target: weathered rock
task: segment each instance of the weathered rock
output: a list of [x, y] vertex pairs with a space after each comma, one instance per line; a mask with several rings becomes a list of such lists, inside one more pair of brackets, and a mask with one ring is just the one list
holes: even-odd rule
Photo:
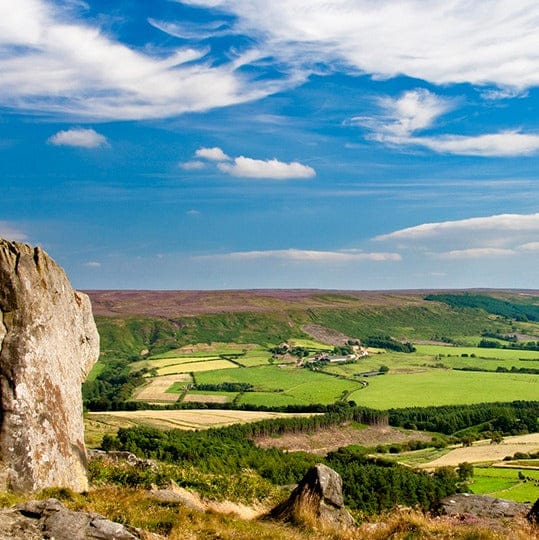
[[[123, 525], [111, 521], [98, 514], [72, 511], [67, 509], [56, 499], [50, 499], [43, 501], [32, 501], [19, 505], [12, 509], [0, 511], [0, 540], [41, 540], [46, 537], [56, 540], [137, 540], [151, 537], [147, 533], [143, 533], [137, 529], [124, 527]], [[151, 535], [156, 539], [156, 535]]]
[[125, 451], [105, 451], [97, 449], [88, 449], [88, 461], [99, 460], [103, 460], [117, 464], [125, 464], [141, 470], [148, 470], [157, 471], [158, 469], [157, 463], [153, 460], [140, 458], [131, 452]]
[[538, 498], [526, 516], [528, 520], [532, 523], [537, 524], [539, 525], [539, 500]]
[[78, 491], [87, 489], [86, 469], [86, 454], [83, 435], [81, 384], [99, 355], [99, 338], [92, 315], [90, 302], [87, 296], [73, 290], [64, 272], [42, 249], [0, 239], [0, 451], [5, 487], [20, 491], [32, 491], [47, 487], [62, 486]]
[[270, 512], [268, 517], [285, 521], [300, 521], [314, 519], [324, 525], [342, 528], [351, 527], [354, 523], [354, 519], [344, 506], [342, 491], [342, 480], [339, 474], [324, 464], [318, 464], [309, 470], [305, 476], [293, 491], [289, 499], [279, 505]]
[[440, 501], [439, 513], [442, 515], [455, 516], [468, 514], [484, 518], [509, 518], [526, 515], [529, 509], [527, 505], [508, 500], [495, 498], [483, 495], [479, 495], [463, 493], [446, 497]]
[[148, 492], [149, 497], [163, 502], [174, 503], [179, 503], [193, 510], [202, 512], [206, 511], [206, 506], [197, 494], [186, 490], [180, 487], [171, 479], [168, 487], [162, 488], [152, 485], [152, 488]]

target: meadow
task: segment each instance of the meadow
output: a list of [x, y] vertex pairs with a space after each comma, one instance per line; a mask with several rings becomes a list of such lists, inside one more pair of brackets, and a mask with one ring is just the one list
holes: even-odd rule
[[474, 467], [474, 476], [468, 483], [469, 489], [472, 493], [488, 495], [492, 497], [502, 498], [524, 503], [531, 504], [537, 500], [539, 493], [539, 472], [538, 470], [491, 467]]

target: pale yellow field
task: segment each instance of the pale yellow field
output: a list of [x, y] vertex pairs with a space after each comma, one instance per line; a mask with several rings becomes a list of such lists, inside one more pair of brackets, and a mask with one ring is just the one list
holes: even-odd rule
[[218, 360], [211, 360], [199, 362], [193, 362], [181, 364], [170, 365], [157, 370], [158, 376], [168, 375], [178, 373], [185, 373], [206, 371], [223, 369], [238, 368], [237, 365], [227, 360]]
[[151, 382], [139, 390], [134, 396], [134, 400], [151, 402], [160, 401], [173, 402], [178, 399], [178, 394], [170, 393], [166, 392], [174, 382], [185, 382], [186, 384], [192, 381], [191, 375], [185, 374], [170, 375], [152, 379]]
[[188, 394], [183, 398], [183, 402], [211, 403], [226, 403], [231, 400], [228, 396], [224, 395], [220, 395], [212, 394], [214, 395], [202, 394]]
[[190, 430], [225, 426], [237, 423], [253, 422], [265, 419], [290, 417], [295, 416], [309, 416], [313, 414], [297, 414], [250, 411], [224, 410], [154, 410], [140, 411], [133, 411], [90, 412], [86, 415], [88, 421], [97, 421], [102, 425], [111, 424], [117, 431], [118, 424], [124, 422], [128, 425], [138, 424], [154, 426], [160, 428], [168, 429], [172, 428]]
[[433, 468], [445, 466], [456, 466], [461, 463], [466, 462], [470, 463], [491, 462], [501, 461], [505, 456], [513, 456], [516, 452], [529, 453], [534, 453], [539, 451], [539, 433], [534, 433], [520, 436], [505, 437], [502, 443], [498, 444], [491, 444], [488, 440], [475, 442], [472, 447], [463, 447], [455, 448], [447, 454], [433, 461], [420, 465], [424, 468]]
[[156, 367], [157, 369], [167, 367], [167, 366], [201, 362], [217, 360], [221, 359], [217, 356], [205, 356], [203, 357], [174, 357], [158, 359], [150, 359], [138, 362], [132, 363], [132, 369], [147, 368], [151, 369]]

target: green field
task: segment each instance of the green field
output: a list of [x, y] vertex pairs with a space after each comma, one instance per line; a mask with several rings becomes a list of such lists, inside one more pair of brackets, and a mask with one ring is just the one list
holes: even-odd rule
[[429, 370], [429, 371], [406, 374], [390, 374], [368, 378], [369, 386], [348, 396], [359, 405], [380, 409], [416, 406], [464, 404], [487, 402], [521, 400], [535, 400], [539, 394], [539, 376], [516, 374], [456, 371], [448, 370]]
[[181, 364], [175, 364], [166, 366], [158, 369], [157, 372], [158, 376], [171, 375], [176, 374], [201, 372], [205, 371], [233, 369], [239, 367], [235, 364], [226, 360], [219, 359], [217, 360], [210, 360], [199, 362], [192, 362]]
[[344, 393], [352, 392], [362, 386], [359, 382], [343, 380], [324, 374], [312, 372], [306, 369], [288, 368], [282, 368], [275, 366], [265, 366], [265, 367], [196, 373], [196, 384], [218, 384], [226, 382], [247, 383], [253, 385], [255, 391], [244, 393], [239, 403], [277, 405], [315, 403], [332, 403], [339, 399]]
[[315, 351], [327, 351], [332, 349], [332, 346], [310, 339], [296, 338], [289, 340], [289, 344], [293, 347], [301, 347]]
[[535, 361], [539, 366], [539, 351], [504, 349], [454, 346], [430, 345], [416, 345], [417, 353], [420, 354], [445, 357], [462, 356], [462, 354], [475, 355], [477, 360], [482, 359], [496, 359], [506, 361], [516, 361], [523, 359], [530, 362]]
[[[473, 479], [469, 484], [469, 489], [472, 493], [481, 494], [485, 494], [493, 497], [502, 498], [524, 503], [533, 504], [539, 497], [539, 471], [526, 469], [510, 469], [490, 467], [474, 467], [474, 475]], [[519, 477], [519, 472], [527, 478], [524, 480]]]

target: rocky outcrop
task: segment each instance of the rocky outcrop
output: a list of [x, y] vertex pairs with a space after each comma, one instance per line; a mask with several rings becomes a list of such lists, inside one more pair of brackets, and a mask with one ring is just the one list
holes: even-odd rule
[[79, 492], [87, 489], [86, 469], [86, 453], [83, 436], [81, 384], [99, 355], [99, 340], [88, 297], [73, 290], [64, 272], [42, 249], [0, 239], [0, 457], [4, 486], [19, 491], [32, 491], [48, 487], [63, 486]]
[[539, 525], [539, 500], [538, 498], [532, 507], [529, 511], [526, 517], [531, 523]]
[[512, 518], [518, 516], [524, 516], [530, 510], [527, 505], [508, 500], [495, 498], [484, 495], [478, 495], [465, 493], [461, 493], [446, 497], [440, 501], [439, 515], [457, 516], [467, 514], [485, 518]]
[[288, 500], [280, 504], [269, 513], [268, 517], [284, 521], [295, 522], [315, 521], [323, 526], [341, 528], [353, 527], [354, 519], [344, 506], [342, 490], [342, 480], [339, 474], [324, 464], [318, 464], [309, 470], [305, 476], [294, 490]]
[[0, 539], [5, 540], [40, 540], [47, 538], [58, 540], [134, 540], [154, 538], [158, 538], [157, 535], [150, 535], [133, 528], [128, 528], [118, 523], [113, 522], [98, 514], [72, 511], [67, 509], [55, 498], [42, 501], [32, 501], [19, 505], [12, 509], [0, 511]]

